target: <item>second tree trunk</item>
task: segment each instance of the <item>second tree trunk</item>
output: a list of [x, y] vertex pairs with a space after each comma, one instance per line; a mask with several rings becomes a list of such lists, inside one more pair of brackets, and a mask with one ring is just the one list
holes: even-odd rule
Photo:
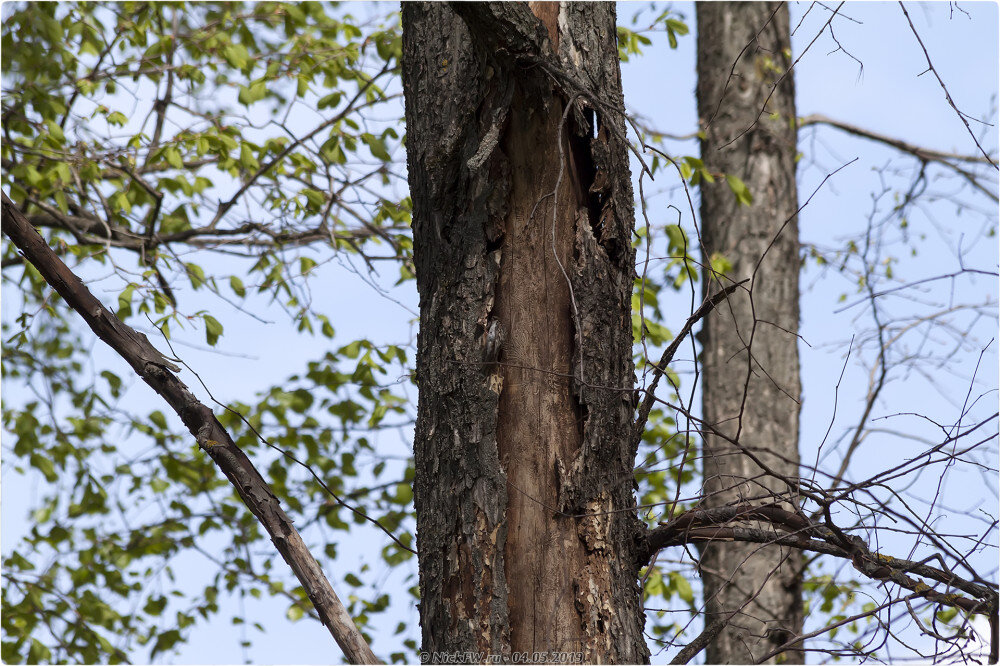
[[[751, 206], [739, 202], [724, 176], [701, 186], [702, 249], [706, 260], [705, 290], [713, 294], [733, 281], [753, 277], [751, 295], [740, 289], [706, 318], [702, 334], [704, 371], [703, 404], [706, 423], [718, 433], [704, 438], [704, 486], [707, 508], [743, 502], [761, 504], [779, 501], [786, 507], [797, 501], [793, 489], [797, 479], [800, 383], [797, 347], [799, 250], [796, 211], [796, 122], [790, 51], [789, 18], [785, 3], [697, 3], [698, 112], [703, 135], [702, 158], [709, 172], [741, 178], [754, 198]], [[701, 562], [707, 619], [730, 618], [727, 627], [707, 648], [707, 663], [753, 663], [802, 631], [801, 555], [786, 548], [733, 542], [705, 545]], [[711, 257], [724, 257], [732, 266], [723, 278], [706, 268]], [[802, 653], [793, 649], [781, 656], [782, 663], [802, 663]], [[756, 455], [779, 478], [765, 472], [751, 457]]]

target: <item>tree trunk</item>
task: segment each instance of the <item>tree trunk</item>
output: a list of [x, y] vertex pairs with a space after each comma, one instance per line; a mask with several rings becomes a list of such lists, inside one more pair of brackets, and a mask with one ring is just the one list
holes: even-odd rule
[[649, 657], [642, 632], [643, 614], [635, 560], [640, 525], [634, 513], [630, 296], [634, 270], [630, 238], [634, 224], [613, 4], [515, 3], [403, 3], [403, 64], [409, 177], [413, 207], [414, 251], [420, 308], [417, 372], [419, 399], [414, 449], [423, 650], [438, 662], [457, 652], [476, 662], [491, 654], [541, 661], [544, 653], [580, 653], [585, 662], [647, 662]]
[[[740, 289], [706, 318], [702, 333], [704, 370], [703, 405], [706, 423], [724, 437], [707, 434], [704, 440], [704, 487], [706, 508], [741, 502], [764, 504], [779, 500], [786, 509], [797, 505], [794, 488], [798, 473], [798, 441], [800, 385], [797, 348], [799, 247], [796, 215], [796, 122], [790, 52], [789, 15], [785, 3], [697, 3], [697, 92], [704, 164], [711, 171], [742, 178], [754, 198], [752, 206], [739, 204], [725, 178], [701, 185], [702, 247], [707, 259], [718, 252], [733, 265], [726, 277], [714, 276], [706, 267], [705, 293], [713, 293], [735, 280], [753, 277], [750, 295]], [[802, 630], [801, 556], [791, 549], [742, 543], [718, 543], [704, 547], [701, 561], [707, 620], [731, 617], [725, 630], [707, 648], [707, 663], [750, 663]], [[801, 651], [778, 655], [781, 663], [802, 663]], [[745, 447], [774, 474], [767, 472], [739, 447]]]

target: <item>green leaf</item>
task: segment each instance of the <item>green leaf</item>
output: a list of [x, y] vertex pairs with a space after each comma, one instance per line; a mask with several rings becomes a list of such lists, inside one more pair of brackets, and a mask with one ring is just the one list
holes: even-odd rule
[[180, 152], [173, 146], [167, 146], [163, 151], [163, 156], [169, 165], [178, 169], [182, 169], [184, 165]]
[[402, 483], [396, 485], [396, 492], [394, 500], [395, 503], [406, 506], [410, 505], [413, 499], [413, 491], [411, 485], [406, 483]]
[[52, 657], [50, 649], [43, 644], [36, 638], [32, 638], [30, 647], [28, 653], [27, 663], [34, 663], [39, 664], [51, 662]]
[[246, 291], [243, 283], [241, 279], [235, 275], [231, 275], [229, 279], [230, 285], [231, 288], [236, 295], [242, 298], [246, 297]]
[[[24, 571], [29, 571], [35, 569], [35, 565], [15, 551], [4, 564], [16, 569]], [[38, 522], [44, 522], [43, 520]]]
[[307, 208], [312, 212], [317, 212], [325, 205], [325, 197], [323, 193], [315, 189], [305, 188], [301, 192], [307, 200]]
[[692, 587], [686, 578], [680, 573], [672, 570], [669, 574], [671, 585], [676, 591], [680, 598], [688, 604], [692, 605], [694, 601], [694, 595]]
[[678, 166], [681, 175], [684, 180], [690, 180], [694, 172], [691, 166], [687, 162], [681, 161]]
[[166, 606], [167, 602], [166, 598], [162, 596], [155, 597], [151, 597], [147, 602], [143, 608], [143, 611], [148, 614], [156, 616], [160, 615]]
[[340, 351], [343, 355], [350, 359], [356, 359], [359, 354], [362, 341], [360, 340], [356, 340], [343, 347]]
[[318, 317], [322, 323], [321, 331], [324, 336], [328, 338], [333, 338], [335, 334], [334, 328], [329, 320], [327, 316], [320, 314]]
[[43, 15], [41, 17], [44, 29], [49, 40], [54, 44], [61, 44], [63, 40], [63, 30], [61, 22], [55, 19], [53, 16]]
[[206, 327], [206, 338], [207, 342], [210, 346], [214, 346], [217, 342], [223, 331], [223, 326], [219, 321], [210, 315], [204, 313], [203, 317]]
[[268, 94], [265, 80], [258, 80], [251, 83], [249, 87], [241, 85], [239, 87], [238, 101], [243, 105], [248, 106], [264, 98]]
[[162, 430], [167, 430], [167, 422], [165, 417], [163, 413], [159, 410], [155, 410], [149, 414], [149, 420], [155, 425]]
[[731, 263], [725, 256], [718, 252], [714, 252], [711, 256], [710, 261], [710, 265], [713, 271], [718, 275], [727, 275], [731, 272], [733, 268]]
[[107, 370], [100, 371], [100, 376], [104, 378], [108, 382], [111, 393], [113, 397], [119, 397], [121, 392], [122, 380], [115, 374]]
[[150, 655], [151, 658], [156, 656], [158, 653], [172, 649], [174, 645], [181, 641], [181, 635], [178, 630], [172, 629], [159, 634]]
[[133, 295], [136, 289], [135, 285], [130, 283], [118, 296], [118, 310], [116, 314], [118, 319], [123, 321], [132, 314], [131, 303]]
[[239, 70], [248, 70], [250, 61], [249, 53], [246, 47], [242, 44], [230, 43], [223, 50], [223, 56], [227, 63], [232, 67]]
[[753, 197], [746, 185], [738, 177], [726, 174], [727, 183], [734, 194], [739, 204], [749, 206], [753, 204]]
[[56, 201], [57, 205], [61, 212], [66, 213], [68, 212], [68, 202], [65, 195], [65, 192], [61, 190], [57, 190], [53, 195]]
[[45, 477], [47, 482], [52, 483], [58, 480], [58, 476], [55, 472], [54, 462], [48, 456], [37, 453], [32, 453], [29, 459], [31, 466], [39, 470]]
[[113, 211], [118, 212], [123, 211], [127, 213], [131, 213], [131, 204], [125, 191], [116, 191], [109, 198], [109, 203]]
[[65, 136], [61, 127], [52, 119], [46, 119], [45, 124], [48, 130], [48, 134], [47, 138], [54, 142], [54, 147], [61, 147], [65, 142]]
[[248, 143], [245, 142], [241, 144], [239, 161], [244, 168], [250, 171], [256, 171], [260, 165]]
[[945, 608], [937, 612], [937, 619], [942, 622], [948, 623], [957, 616], [958, 610], [953, 607]]
[[300, 262], [300, 272], [302, 275], [306, 275], [318, 264], [315, 260], [309, 257], [300, 257], [299, 264]]
[[668, 37], [668, 41], [671, 49], [676, 49], [678, 45], [677, 35], [688, 35], [689, 30], [688, 26], [680, 20], [668, 18], [665, 23]]
[[362, 141], [368, 146], [374, 157], [387, 162], [391, 160], [391, 158], [382, 139], [376, 137], [369, 133], [363, 133], [361, 136]]
[[679, 20], [675, 19], [667, 19], [666, 24], [668, 29], [672, 30], [680, 35], [687, 35], [689, 32], [689, 27], [683, 22]]
[[326, 95], [318, 100], [317, 104], [317, 108], [321, 110], [338, 106], [343, 94], [340, 90]]
[[64, 162], [60, 162], [54, 166], [54, 170], [61, 184], [65, 185], [72, 182], [72, 175], [68, 165]]
[[49, 521], [52, 514], [53, 508], [51, 505], [36, 510], [31, 513], [32, 520], [39, 524], [43, 524]]
[[206, 283], [206, 277], [204, 271], [199, 265], [192, 263], [186, 263], [185, 266], [187, 274], [193, 289], [196, 290]]

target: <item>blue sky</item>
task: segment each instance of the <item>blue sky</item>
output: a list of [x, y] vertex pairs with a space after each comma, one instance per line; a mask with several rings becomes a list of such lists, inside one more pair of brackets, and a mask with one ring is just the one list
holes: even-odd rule
[[[972, 154], [976, 147], [934, 78], [927, 72], [922, 52], [896, 3], [847, 3], [834, 27], [844, 54], [825, 32], [795, 67], [798, 115], [818, 113], [934, 149]], [[872, 347], [856, 348], [846, 367], [833, 414], [834, 389], [852, 333], [872, 324], [863, 305], [837, 312], [856, 298], [855, 285], [837, 273], [807, 264], [803, 278], [801, 351], [804, 395], [801, 444], [803, 460], [813, 460], [832, 420], [831, 436], [823, 447], [825, 469], [840, 463], [835, 442], [858, 418], [869, 382]], [[913, 166], [890, 149], [824, 128], [800, 133], [800, 201], [804, 200], [830, 172], [854, 158], [860, 158], [826, 183], [801, 213], [802, 241], [832, 247], [864, 230], [874, 196], [886, 182], [889, 194], [874, 203], [884, 210], [894, 191], [905, 189]], [[330, 343], [323, 338], [293, 337], [285, 315], [260, 303], [265, 324], [212, 301], [205, 306], [227, 326], [222, 353], [179, 347], [219, 400], [251, 402], [254, 392], [273, 385], [324, 352]], [[957, 106], [970, 115], [997, 117], [997, 4], [983, 2], [952, 6], [941, 2], [906, 6]], [[336, 346], [364, 336], [374, 342], [414, 345], [417, 301], [413, 282], [393, 288], [396, 272], [387, 266], [377, 280], [385, 294], [364, 283], [343, 259], [322, 265], [313, 283], [314, 296], [337, 329]], [[674, 4], [693, 30], [671, 51], [663, 33], [651, 34], [654, 44], [622, 67], [626, 104], [664, 131], [683, 135], [696, 130], [693, 5]], [[981, 231], [984, 219], [995, 218], [995, 205], [980, 216], [972, 208], [959, 215], [944, 196], [955, 188], [951, 181], [934, 181], [942, 198], [914, 216], [912, 228], [926, 234], [915, 257], [900, 256], [896, 274], [911, 280], [957, 271], [957, 247]], [[886, 419], [891, 428], [920, 434], [925, 425], [899, 413], [923, 413], [945, 424], [954, 421], [968, 386], [969, 350], [959, 368], [937, 368], [929, 378], [915, 371], [892, 377], [891, 388], [872, 416]], [[267, 626], [267, 634], [254, 636], [250, 657], [256, 663], [331, 663], [341, 659], [327, 632], [315, 622], [287, 622], [283, 600], [246, 600], [247, 618]], [[922, 303], [900, 298], [891, 303], [894, 314], [903, 319], [929, 303], [947, 304], [955, 288], [963, 300], [992, 299], [993, 317], [974, 321], [966, 338], [986, 341], [996, 333], [996, 280], [983, 277], [930, 284], [916, 294]], [[240, 663], [239, 631], [222, 620], [194, 628], [189, 642], [171, 663]], [[387, 574], [376, 571], [366, 579], [395, 595], [393, 611], [377, 625], [381, 630], [374, 648], [383, 655], [395, 650], [394, 623], [405, 618], [416, 633], [416, 613], [404, 591], [413, 581], [415, 562]], [[339, 594], [347, 595], [342, 576], [372, 562], [371, 551], [385, 546], [385, 536], [361, 528], [334, 563], [322, 562]], [[35, 481], [5, 473], [2, 505], [4, 554], [25, 530], [23, 503], [12, 503], [11, 497], [32, 496]], [[685, 227], [692, 228], [679, 182], [665, 174], [645, 190], [653, 195], [649, 211], [654, 227], [676, 221], [670, 203], [683, 210]], [[907, 454], [908, 442], [885, 432], [871, 436], [851, 473], [859, 477]], [[793, 37], [793, 56], [798, 57], [829, 16], [827, 8], [807, 3], [792, 3], [792, 26], [805, 16]], [[945, 490], [958, 506], [970, 498], [985, 497], [996, 514], [996, 482], [960, 475], [946, 481]], [[978, 243], [963, 255], [966, 266], [997, 270], [996, 241]], [[404, 457], [408, 452], [410, 431], [380, 433], [373, 438], [380, 451]], [[147, 411], [162, 407], [140, 382], [134, 384], [123, 405]], [[94, 365], [126, 375], [125, 365], [99, 343], [94, 343]], [[996, 344], [988, 350], [980, 372], [981, 386], [997, 386]], [[108, 304], [122, 288], [114, 279], [92, 281], [91, 288]], [[689, 295], [683, 292], [676, 297], [676, 316], [664, 323], [676, 330], [686, 318]], [[619, 3], [619, 23], [641, 28], [630, 18], [647, 3]], [[997, 130], [973, 123], [974, 131], [986, 130], [983, 146], [996, 153]], [[675, 155], [697, 155], [697, 143], [688, 141], [669, 144]], [[199, 330], [174, 335], [202, 348], [204, 337]], [[203, 566], [194, 555], [184, 570], [194, 577]], [[6, 298], [2, 314], [7, 321], [18, 313]], [[654, 654], [654, 661], [669, 661], [675, 649]], [[932, 344], [948, 345], [948, 336], [931, 334]], [[996, 408], [996, 394], [989, 394], [983, 408]], [[189, 376], [195, 394], [208, 398]], [[903, 539], [891, 545], [906, 549]]]

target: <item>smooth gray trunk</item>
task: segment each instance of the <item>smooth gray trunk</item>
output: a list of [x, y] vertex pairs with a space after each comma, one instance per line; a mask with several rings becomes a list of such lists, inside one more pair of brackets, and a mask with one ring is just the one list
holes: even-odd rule
[[[701, 221], [705, 258], [719, 252], [733, 265], [725, 278], [706, 273], [703, 285], [712, 294], [732, 281], [752, 277], [752, 295], [738, 291], [706, 318], [701, 337], [703, 344], [703, 405], [706, 422], [739, 445], [710, 434], [704, 438], [704, 484], [706, 508], [742, 502], [765, 503], [778, 501], [786, 508], [797, 502], [793, 489], [798, 473], [798, 444], [800, 386], [797, 347], [799, 257], [796, 178], [796, 122], [790, 52], [789, 17], [785, 3], [697, 3], [698, 112], [704, 136], [701, 153], [707, 169], [742, 178], [755, 199], [752, 206], [739, 205], [724, 177], [701, 187]], [[717, 543], [704, 547], [701, 562], [707, 618], [732, 616], [727, 628], [707, 648], [707, 663], [751, 663], [802, 630], [801, 555], [791, 549], [743, 543]], [[791, 651], [778, 656], [779, 663], [802, 663], [802, 652]], [[748, 448], [776, 475], [768, 474], [744, 452]]]

